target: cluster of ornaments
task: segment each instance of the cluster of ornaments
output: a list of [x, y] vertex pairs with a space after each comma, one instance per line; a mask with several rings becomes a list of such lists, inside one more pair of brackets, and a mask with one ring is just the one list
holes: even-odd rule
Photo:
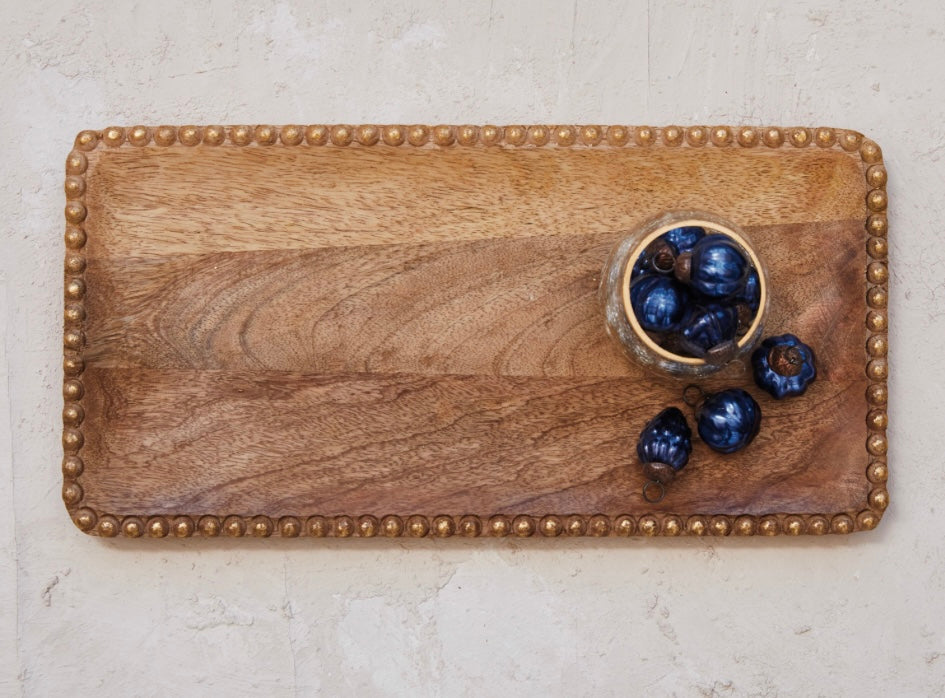
[[[745, 333], [760, 305], [759, 275], [738, 245], [730, 237], [691, 226], [673, 229], [656, 239], [637, 259], [631, 274], [630, 300], [639, 324], [665, 347], [674, 353], [703, 358], [732, 356], [738, 338]], [[698, 436], [709, 448], [726, 455], [746, 448], [759, 432], [763, 415], [759, 404], [745, 389], [731, 388], [711, 394], [700, 394], [700, 399], [692, 403]], [[641, 432], [636, 449], [647, 481], [643, 497], [652, 502], [662, 499], [666, 487], [687, 464], [692, 450], [692, 432], [681, 409], [669, 406], [648, 422]], [[756, 385], [778, 400], [803, 394], [816, 375], [814, 351], [791, 333], [765, 339], [750, 357]], [[653, 486], [659, 494], [650, 495]]]
[[737, 341], [748, 329], [759, 308], [761, 297], [759, 274], [738, 244], [728, 236], [700, 226], [683, 226], [668, 231], [650, 243], [635, 262], [631, 273], [630, 296], [632, 310], [641, 327], [659, 344], [673, 353], [690, 357], [725, 360], [734, 353]]

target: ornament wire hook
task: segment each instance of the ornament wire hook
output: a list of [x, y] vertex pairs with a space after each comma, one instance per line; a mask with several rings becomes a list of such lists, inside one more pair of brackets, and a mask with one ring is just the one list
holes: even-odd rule
[[[644, 484], [642, 492], [645, 500], [650, 503], [659, 503], [665, 496], [666, 489], [663, 484], [654, 480], [650, 480]], [[650, 492], [651, 488], [657, 488], [658, 491], [655, 495]]]
[[702, 401], [705, 396], [704, 391], [698, 386], [694, 384], [690, 384], [683, 390], [683, 400], [688, 407], [695, 408]]

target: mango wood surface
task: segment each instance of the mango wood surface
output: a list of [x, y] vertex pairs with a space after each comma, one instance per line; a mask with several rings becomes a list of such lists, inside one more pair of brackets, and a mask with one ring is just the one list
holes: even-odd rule
[[[394, 127], [322, 128], [134, 128], [80, 133], [67, 165], [64, 498], [78, 527], [99, 535], [465, 535], [842, 533], [875, 527], [886, 505], [885, 176], [878, 147], [853, 132], [825, 129], [676, 129], [644, 129], [547, 127], [547, 145], [532, 130], [516, 145], [518, 129], [448, 130], [427, 130], [427, 142], [389, 145], [421, 128]], [[711, 210], [745, 228], [768, 267], [773, 297], [765, 334], [796, 333], [817, 351], [819, 378], [803, 397], [778, 403], [754, 386], [746, 366], [736, 364], [701, 384], [706, 390], [737, 385], [752, 391], [765, 413], [761, 433], [745, 452], [722, 457], [695, 440], [691, 462], [658, 505], [645, 503], [634, 446], [642, 424], [670, 403], [681, 406], [684, 383], [643, 372], [607, 337], [597, 295], [601, 267], [612, 246], [644, 220], [674, 207]]]

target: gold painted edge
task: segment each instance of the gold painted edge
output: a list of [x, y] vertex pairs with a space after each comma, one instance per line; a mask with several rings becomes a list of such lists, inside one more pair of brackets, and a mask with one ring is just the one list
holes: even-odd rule
[[[561, 536], [798, 535], [844, 534], [876, 528], [889, 504], [887, 451], [888, 353], [887, 175], [879, 145], [857, 132], [846, 129], [794, 127], [530, 125], [492, 126], [456, 125], [332, 125], [156, 126], [111, 127], [80, 131], [66, 160], [63, 367], [63, 500], [75, 525], [87, 534], [108, 537], [220, 536], [397, 537]], [[100, 148], [135, 148], [153, 144], [163, 147], [274, 146], [389, 147], [642, 147], [803, 147], [837, 148], [858, 160], [866, 180], [865, 225], [867, 234], [865, 371], [869, 380], [867, 391], [866, 478], [869, 491], [862, 508], [830, 514], [696, 515], [683, 516], [670, 513], [608, 516], [601, 514], [495, 515], [332, 516], [285, 516], [275, 520], [266, 516], [114, 515], [82, 505], [86, 497], [80, 482], [82, 473], [84, 371], [86, 279], [85, 275], [87, 152]]]

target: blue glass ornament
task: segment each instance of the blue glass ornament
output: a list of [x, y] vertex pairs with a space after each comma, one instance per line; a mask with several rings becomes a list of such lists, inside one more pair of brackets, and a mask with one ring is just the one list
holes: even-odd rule
[[757, 402], [744, 390], [737, 388], [730, 388], [706, 397], [696, 411], [698, 432], [703, 441], [713, 450], [726, 454], [735, 452], [747, 446], [757, 435], [761, 422], [761, 410]]
[[686, 465], [692, 449], [691, 440], [691, 431], [681, 410], [676, 407], [669, 407], [661, 412], [646, 424], [640, 435], [637, 445], [637, 454], [642, 463], [660, 462], [669, 465], [677, 472]]
[[643, 466], [643, 473], [648, 480], [643, 489], [644, 498], [651, 502], [661, 501], [665, 493], [665, 486], [673, 481], [677, 473], [687, 464], [692, 448], [691, 439], [692, 433], [681, 410], [675, 407], [669, 407], [660, 412], [656, 417], [649, 421], [641, 432], [637, 445], [637, 454]]
[[689, 312], [680, 324], [680, 347], [694, 357], [705, 357], [707, 353], [715, 348], [730, 345], [735, 340], [738, 326], [738, 313], [734, 306], [728, 306], [716, 304], [711, 304], [704, 307], [697, 307]]
[[808, 386], [816, 377], [815, 357], [812, 349], [791, 333], [765, 339], [752, 356], [753, 371], [756, 384], [768, 392], [776, 399], [801, 395], [805, 392]]
[[632, 281], [630, 289], [631, 305], [638, 322], [645, 330], [660, 332], [675, 329], [687, 309], [687, 299], [685, 291], [680, 284], [671, 277], [647, 273]]
[[750, 268], [743, 287], [734, 297], [735, 303], [744, 303], [749, 309], [753, 316], [758, 310], [760, 303], [761, 291], [759, 274], [756, 269]]
[[723, 234], [710, 234], [698, 241], [690, 253], [681, 255], [677, 261], [677, 274], [683, 282], [689, 284], [698, 292], [710, 298], [727, 298], [739, 293], [744, 287], [750, 266], [742, 251], [732, 239]]
[[696, 243], [706, 235], [705, 229], [700, 226], [682, 226], [684, 227], [675, 228], [667, 232], [660, 237], [672, 244], [678, 254], [692, 250]]

